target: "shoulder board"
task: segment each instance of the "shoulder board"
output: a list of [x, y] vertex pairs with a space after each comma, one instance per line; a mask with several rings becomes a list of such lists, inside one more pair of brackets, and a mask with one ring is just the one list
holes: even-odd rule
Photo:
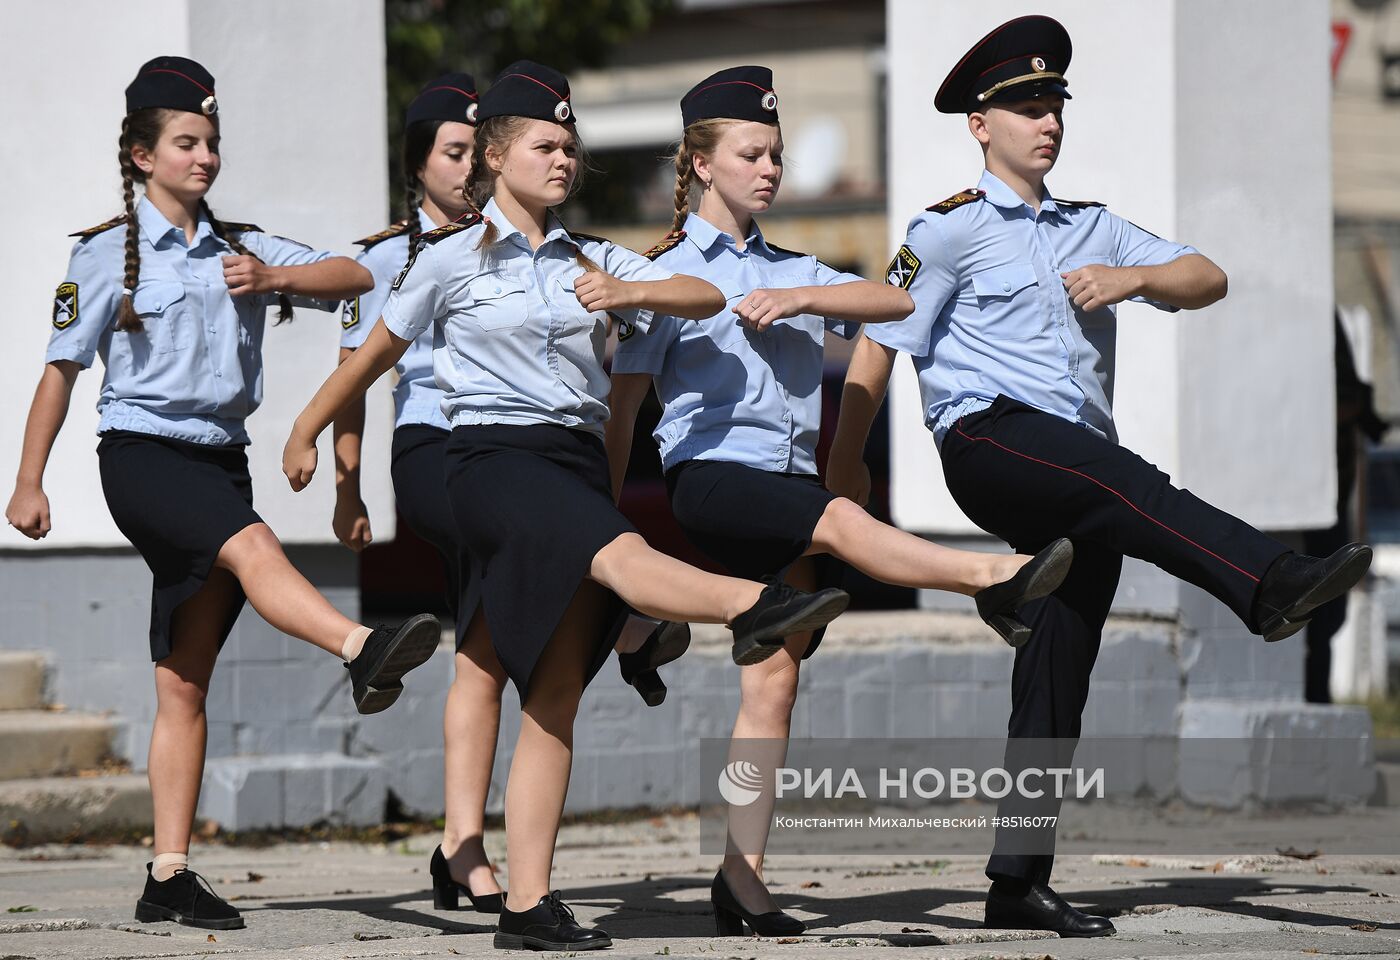
[[602, 243], [607, 243], [611, 242], [607, 238], [600, 236], [572, 230], [567, 231], [572, 239], [583, 241], [588, 241]]
[[768, 242], [764, 237], [764, 241], [770, 249], [776, 252], [784, 253], [800, 257], [804, 257], [810, 255], [804, 252], [797, 251]]
[[1104, 203], [1096, 201], [1081, 201], [1061, 199], [1051, 197], [1058, 206], [1075, 208], [1098, 207], [1106, 207]]
[[86, 239], [104, 232], [126, 223], [127, 219], [127, 215], [123, 214], [115, 217], [95, 226], [72, 233], [70, 236]]
[[223, 220], [219, 220], [225, 229], [229, 231], [241, 233], [255, 232], [259, 233], [264, 232], [260, 227], [254, 224]]
[[936, 212], [942, 214], [946, 214], [965, 204], [983, 199], [986, 192], [972, 187], [926, 208], [927, 211]]
[[466, 214], [462, 217], [434, 229], [418, 234], [415, 238], [415, 245], [438, 242], [446, 237], [484, 222], [486, 218], [475, 212]]
[[410, 232], [416, 222], [406, 219], [396, 223], [381, 231], [356, 241], [356, 244], [368, 249], [384, 241]]
[[676, 246], [685, 238], [686, 234], [683, 229], [669, 234], [658, 243], [649, 249], [643, 252], [643, 256], [649, 259], [654, 260]]

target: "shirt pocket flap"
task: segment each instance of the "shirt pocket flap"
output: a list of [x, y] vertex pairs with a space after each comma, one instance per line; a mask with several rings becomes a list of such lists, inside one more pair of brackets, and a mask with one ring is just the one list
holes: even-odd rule
[[160, 314], [185, 296], [184, 285], [178, 281], [151, 281], [139, 285], [133, 295], [133, 307], [138, 315], [149, 315]]
[[522, 292], [521, 285], [507, 278], [490, 275], [486, 275], [473, 280], [468, 287], [468, 295], [473, 302], [483, 302], [499, 300], [510, 295]]
[[1038, 282], [1033, 266], [1027, 262], [1003, 265], [972, 275], [971, 280], [974, 291], [979, 298], [1008, 298], [1025, 288]]

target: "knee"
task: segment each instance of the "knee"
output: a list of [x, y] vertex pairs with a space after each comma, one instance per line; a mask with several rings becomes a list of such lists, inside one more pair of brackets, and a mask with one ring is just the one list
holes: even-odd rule
[[798, 689], [798, 669], [795, 664], [786, 664], [778, 669], [763, 676], [745, 680], [741, 689], [742, 709], [752, 717], [765, 721], [786, 723], [790, 718], [795, 705]]
[[871, 519], [864, 509], [849, 499], [841, 497], [830, 502], [825, 509], [814, 533], [814, 539], [818, 546], [831, 550], [839, 549], [847, 545], [860, 527]]
[[499, 705], [502, 698], [507, 677], [501, 670], [493, 671], [475, 663], [470, 663], [465, 666], [459, 663], [454, 676], [452, 687], [452, 694], [468, 698], [474, 703], [490, 702]]
[[247, 572], [270, 563], [285, 560], [285, 555], [279, 540], [267, 524], [255, 524], [245, 528], [225, 543], [219, 554], [219, 562], [241, 579]]
[[577, 713], [583, 688], [576, 678], [549, 678], [536, 675], [532, 680], [529, 691], [522, 706], [522, 711], [543, 728], [550, 729], [571, 728]]
[[628, 532], [620, 535], [610, 542], [595, 554], [590, 569], [590, 575], [593, 579], [606, 585], [612, 585], [625, 576], [625, 572], [631, 564], [644, 557], [651, 549], [640, 534]]
[[171, 674], [173, 675], [157, 678], [157, 703], [159, 711], [172, 713], [183, 716], [193, 716], [203, 713], [207, 697], [207, 682], [201, 682]]

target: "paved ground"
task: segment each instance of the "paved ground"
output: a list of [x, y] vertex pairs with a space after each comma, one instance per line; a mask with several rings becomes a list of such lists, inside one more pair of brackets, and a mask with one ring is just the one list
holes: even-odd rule
[[[840, 960], [899, 956], [898, 947], [932, 958], [1262, 958], [1324, 956], [1400, 957], [1400, 857], [1320, 856], [1310, 861], [1272, 855], [1233, 859], [1107, 856], [1062, 858], [1058, 886], [1072, 901], [1115, 916], [1118, 937], [1082, 942], [981, 927], [981, 858], [899, 860], [888, 856], [784, 857], [773, 859], [769, 871], [779, 903], [809, 923], [807, 936], [783, 940], [715, 938], [706, 900], [715, 858], [699, 855], [697, 820], [688, 816], [618, 824], [570, 826], [561, 837], [555, 880], [583, 920], [603, 925], [617, 940], [610, 956], [680, 956], [746, 960], [818, 957], [838, 949]], [[48, 847], [0, 851], [0, 955], [0, 960], [149, 958], [235, 955], [244, 959], [493, 956], [490, 921], [482, 915], [432, 910], [426, 859], [437, 838], [426, 835], [389, 845], [285, 844], [261, 850], [214, 845], [198, 849], [196, 866], [245, 912], [248, 929], [210, 934], [168, 924], [142, 925], [130, 920], [147, 854], [141, 847]], [[502, 837], [492, 832], [487, 847], [499, 857]]]

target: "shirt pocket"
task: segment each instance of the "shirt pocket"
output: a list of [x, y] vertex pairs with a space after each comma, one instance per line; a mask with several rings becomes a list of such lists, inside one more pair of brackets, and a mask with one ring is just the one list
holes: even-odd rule
[[155, 355], [166, 355], [186, 350], [192, 342], [192, 323], [186, 315], [185, 292], [183, 284], [178, 281], [149, 281], [138, 285], [133, 295], [133, 307], [140, 318]]
[[1029, 263], [1012, 263], [1001, 265], [973, 274], [970, 279], [972, 289], [981, 312], [978, 329], [984, 336], [1002, 339], [1023, 339], [1043, 329], [1045, 324], [1037, 298], [1038, 280], [1033, 266]]
[[574, 285], [575, 277], [583, 275], [581, 270], [578, 275], [554, 279], [551, 299], [560, 316], [564, 317], [570, 326], [591, 326], [601, 323], [606, 325], [609, 321], [609, 314], [605, 311], [587, 311], [578, 299]]
[[[1101, 327], [1113, 324], [1116, 319], [1116, 305], [1107, 306], [1091, 311], [1085, 311], [1075, 305], [1069, 294], [1068, 289], [1063, 290], [1067, 306], [1081, 326], [1085, 328]], [[1091, 264], [1110, 266], [1109, 257], [1105, 255], [1084, 255], [1066, 258], [1060, 263], [1060, 273], [1068, 273]]]
[[487, 331], [493, 331], [521, 327], [528, 319], [527, 299], [523, 284], [506, 276], [488, 275], [474, 280], [469, 286], [468, 292], [471, 302], [468, 308], [468, 315], [473, 323]]

